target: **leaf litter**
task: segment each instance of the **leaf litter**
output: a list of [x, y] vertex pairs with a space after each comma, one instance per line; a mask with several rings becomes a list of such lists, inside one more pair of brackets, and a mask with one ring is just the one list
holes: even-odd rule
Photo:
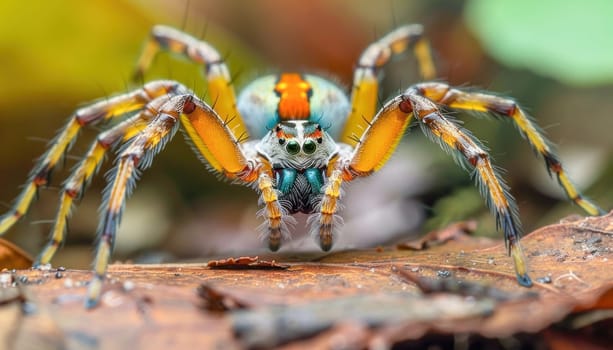
[[[86, 311], [82, 304], [90, 271], [63, 269], [59, 271], [17, 270], [2, 290], [13, 295], [0, 302], [1, 317], [20, 332], [3, 332], [15, 343], [49, 344], [40, 348], [103, 349], [138, 347], [161, 349], [170, 342], [178, 347], [208, 347], [245, 348], [272, 347], [299, 348], [344, 346], [348, 348], [384, 348], [400, 344], [422, 344], [450, 337], [467, 341], [513, 337], [551, 347], [568, 338], [571, 344], [598, 343], [607, 332], [594, 332], [610, 323], [613, 300], [613, 251], [613, 213], [600, 217], [575, 219], [542, 228], [524, 237], [522, 243], [530, 261], [530, 271], [536, 282], [533, 288], [527, 289], [516, 285], [512, 264], [501, 241], [495, 244], [466, 236], [461, 223], [449, 229], [441, 242], [422, 244], [416, 251], [391, 247], [370, 250], [334, 252], [322, 258], [297, 260], [280, 257], [243, 257], [218, 260], [208, 264], [111, 265], [104, 293], [108, 295], [98, 309]], [[21, 308], [23, 299], [36, 306], [31, 314], [25, 314]], [[22, 288], [24, 297], [14, 298], [15, 288]], [[593, 336], [586, 338], [588, 328]]]

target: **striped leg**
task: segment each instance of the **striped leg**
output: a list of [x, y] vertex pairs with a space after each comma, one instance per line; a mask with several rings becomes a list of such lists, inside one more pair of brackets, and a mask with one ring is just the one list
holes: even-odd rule
[[71, 213], [74, 199], [82, 196], [88, 183], [92, 176], [96, 174], [102, 162], [107, 151], [117, 143], [126, 141], [144, 129], [146, 126], [154, 117], [161, 105], [167, 101], [169, 97], [163, 96], [157, 98], [145, 106], [144, 110], [106, 131], [98, 135], [96, 139], [86, 154], [81, 161], [72, 172], [71, 176], [65, 181], [60, 196], [60, 204], [51, 233], [49, 241], [38, 257], [34, 265], [35, 266], [43, 265], [49, 263], [58, 249], [64, 242], [66, 234], [66, 222]]
[[146, 128], [132, 139], [118, 156], [118, 161], [112, 172], [112, 177], [104, 193], [104, 198], [102, 206], [101, 219], [97, 234], [99, 239], [93, 268], [94, 274], [89, 286], [86, 302], [87, 309], [93, 307], [98, 303], [104, 278], [111, 256], [116, 232], [125, 204], [126, 197], [131, 194], [138, 176], [138, 171], [146, 169], [151, 163], [152, 159], [174, 135], [178, 126], [178, 115], [174, 109], [162, 110]]
[[235, 137], [242, 141], [247, 139], [248, 132], [236, 107], [236, 97], [228, 67], [219, 53], [214, 47], [187, 34], [170, 27], [158, 25], [152, 28], [151, 35], [137, 64], [135, 76], [137, 81], [141, 79], [144, 73], [150, 66], [155, 56], [162, 50], [181, 55], [194, 62], [204, 66], [204, 72], [208, 82], [208, 92], [211, 103], [219, 115], [226, 120]]
[[341, 135], [341, 141], [354, 147], [375, 114], [378, 95], [378, 83], [377, 71], [388, 63], [392, 55], [405, 53], [408, 49], [412, 49], [417, 59], [420, 73], [425, 80], [433, 79], [436, 73], [428, 42], [423, 36], [423, 29], [421, 25], [409, 25], [398, 28], [370, 45], [361, 55], [354, 73], [351, 101], [352, 109]]
[[328, 181], [323, 189], [323, 193], [318, 213], [309, 217], [312, 233], [319, 236], [322, 249], [328, 251], [333, 243], [335, 232], [340, 224], [341, 217], [337, 215], [340, 206], [339, 202], [342, 195], [342, 184], [360, 177], [368, 176], [383, 167], [397, 146], [412, 118], [412, 113], [403, 111], [399, 106], [403, 101], [401, 97], [397, 97], [386, 104], [367, 125], [366, 131], [362, 135], [354, 149], [348, 146], [340, 148], [338, 156], [333, 158], [328, 165], [328, 169], [332, 169], [328, 174]]
[[130, 139], [119, 154], [116, 165], [112, 171], [108, 186], [105, 190], [98, 233], [99, 240], [93, 268], [94, 274], [89, 286], [85, 307], [92, 308], [99, 302], [103, 283], [112, 252], [116, 233], [124, 207], [125, 202], [135, 185], [139, 172], [146, 169], [151, 165], [153, 158], [173, 136], [180, 125], [185, 128], [188, 138], [193, 142], [196, 153], [202, 155], [204, 150], [210, 154], [223, 175], [246, 183], [253, 182], [258, 178], [256, 169], [262, 168], [256, 159], [247, 159], [241, 145], [233, 135], [226, 122], [209, 106], [192, 95], [187, 94], [172, 97], [154, 112], [155, 118], [141, 131]]
[[496, 218], [498, 227], [503, 230], [508, 250], [513, 259], [517, 278], [520, 284], [527, 287], [532, 285], [527, 269], [526, 259], [522, 251], [519, 241], [521, 231], [514, 199], [490, 162], [488, 154], [470, 134], [443, 116], [435, 103], [420, 95], [418, 89], [410, 88], [403, 94], [391, 100], [375, 115], [350, 156], [339, 161], [342, 180], [349, 181], [356, 177], [366, 176], [380, 169], [387, 161], [396, 148], [406, 129], [414, 116], [419, 120], [423, 131], [446, 150], [459, 155], [456, 159], [462, 165], [474, 168], [474, 176], [486, 201]]
[[457, 151], [461, 156], [462, 164], [469, 164], [475, 169], [474, 176], [482, 194], [486, 198], [486, 202], [495, 216], [498, 228], [501, 228], [504, 233], [507, 248], [513, 259], [518, 282], [522, 285], [528, 287], [533, 285], [528, 274], [526, 260], [519, 241], [521, 233], [520, 223], [517, 214], [518, 213], [515, 201], [508, 191], [508, 187], [504, 183], [492, 165], [486, 152], [471, 135], [457, 125], [445, 118], [435, 103], [418, 94], [416, 90], [410, 89], [401, 97], [404, 101], [399, 104], [399, 109], [406, 113], [413, 113], [420, 123], [425, 133], [438, 142], [445, 149], [450, 152]]
[[323, 191], [318, 213], [310, 216], [309, 221], [312, 233], [319, 236], [320, 248], [325, 251], [329, 251], [332, 247], [337, 231], [342, 224], [342, 217], [337, 215], [340, 205], [339, 203], [342, 192], [343, 174], [341, 170], [333, 170], [328, 179]]
[[104, 100], [78, 110], [72, 116], [67, 124], [52, 141], [46, 153], [38, 159], [35, 166], [32, 170], [22, 191], [15, 201], [10, 211], [0, 217], [0, 236], [9, 230], [26, 212], [34, 199], [39, 188], [49, 183], [50, 174], [62, 157], [70, 148], [82, 127], [122, 117], [127, 113], [139, 110], [146, 104], [155, 98], [179, 89], [179, 85], [173, 82], [165, 81], [158, 81], [146, 84], [143, 88], [130, 93]]
[[276, 251], [280, 248], [282, 240], [289, 237], [288, 223], [293, 224], [294, 222], [292, 217], [288, 215], [281, 205], [278, 199], [279, 191], [274, 186], [271, 173], [265, 170], [261, 170], [257, 182], [258, 188], [261, 193], [259, 203], [264, 206], [257, 215], [264, 217], [265, 221], [261, 227], [263, 234], [263, 238], [268, 239], [269, 250]]
[[489, 112], [499, 116], [510, 118], [518, 128], [522, 136], [526, 138], [533, 149], [542, 156], [549, 174], [555, 173], [559, 184], [565, 192], [568, 198], [590, 215], [602, 215], [606, 213], [589, 199], [583, 196], [573, 184], [553, 150], [550, 143], [544, 136], [542, 131], [522, 109], [513, 100], [484, 93], [478, 93], [464, 92], [442, 83], [425, 83], [414, 86], [418, 92], [433, 101], [453, 108], [481, 112]]

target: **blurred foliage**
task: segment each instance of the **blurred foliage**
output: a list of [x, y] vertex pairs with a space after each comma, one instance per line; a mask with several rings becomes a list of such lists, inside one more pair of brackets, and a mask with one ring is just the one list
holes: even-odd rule
[[[0, 201], [7, 203], [15, 196], [35, 158], [44, 151], [44, 143], [30, 140], [48, 140], [78, 106], [139, 87], [128, 80], [150, 28], [157, 23], [173, 25], [215, 45], [227, 58], [238, 88], [258, 75], [285, 70], [311, 71], [328, 76], [349, 88], [353, 69], [360, 52], [373, 40], [401, 23], [424, 23], [436, 54], [441, 78], [455, 85], [473, 85], [517, 98], [547, 130], [551, 140], [560, 145], [561, 157], [580, 186], [607, 210], [613, 206], [611, 123], [613, 80], [604, 67], [596, 80], [592, 75], [602, 55], [611, 57], [609, 45], [593, 47], [604, 30], [597, 27], [605, 10], [592, 7], [593, 24], [559, 6], [530, 3], [530, 9], [520, 10], [525, 2], [466, 2], [450, 0], [424, 1], [296, 1], [264, 0], [256, 2], [229, 1], [119, 0], [68, 1], [56, 2], [0, 1]], [[193, 256], [203, 253], [219, 253], [220, 249], [259, 249], [256, 197], [250, 189], [221, 183], [199, 163], [178, 135], [144, 175], [126, 209], [118, 242], [119, 257], [132, 255], [152, 246], [180, 257]], [[421, 206], [413, 205], [415, 225], [395, 230], [405, 235], [429, 215], [433, 227], [466, 215], [481, 219], [480, 229], [496, 234], [484, 205], [477, 200], [464, 215], [446, 214], [447, 208], [470, 207], [465, 201], [478, 196], [471, 179], [443, 152], [414, 129], [393, 160], [400, 163], [411, 154], [409, 167], [399, 168], [404, 172], [390, 177], [383, 171], [372, 178], [372, 191], [359, 191], [371, 178], [347, 186], [348, 192], [361, 192], [351, 199], [346, 212], [357, 218], [364, 216], [350, 207], [374, 213], [387, 199], [373, 200], [372, 195], [391, 192], [395, 201], [420, 201]], [[510, 124], [458, 114], [458, 118], [491, 148], [495, 163], [509, 170], [506, 177], [518, 200], [526, 231], [579, 210], [559, 198], [561, 192], [547, 176], [543, 166]], [[53, 219], [57, 205], [57, 188], [94, 136], [96, 129], [85, 132], [67, 157], [65, 170], [56, 172], [52, 188], [43, 192], [27, 217], [11, 231], [11, 239], [35, 253], [48, 233], [49, 223], [30, 225], [32, 221]], [[73, 256], [88, 267], [104, 175], [112, 163], [108, 160], [70, 220], [69, 243], [54, 262], [72, 264]], [[581, 87], [564, 85], [569, 79], [534, 69], [522, 70], [499, 55], [482, 31], [504, 39], [496, 41], [516, 53], [529, 54], [531, 50], [517, 48], [508, 35], [523, 35], [520, 41], [555, 53], [563, 40], [566, 50], [562, 55], [577, 64], [567, 68], [575, 76], [585, 77]], [[203, 97], [207, 93], [199, 67], [161, 54], [145, 80], [164, 78], [179, 80]], [[381, 101], [419, 79], [413, 57], [395, 60], [385, 71]], [[555, 23], [568, 23], [573, 33], [551, 38], [547, 35]], [[541, 55], [518, 67], [555, 66], [551, 57]], [[413, 185], [398, 184], [399, 191], [381, 191], [376, 188], [400, 181], [414, 181]], [[122, 250], [124, 238], [146, 244]], [[355, 240], [376, 236], [370, 231], [350, 236]], [[543, 19], [539, 28], [530, 19]], [[376, 217], [373, 222], [390, 222]], [[513, 8], [498, 11], [496, 6]], [[594, 60], [579, 61], [579, 56]], [[497, 16], [507, 10], [504, 19]]]
[[468, 25], [482, 41], [486, 49], [498, 60], [513, 67], [530, 69], [537, 73], [558, 79], [566, 83], [587, 85], [598, 84], [610, 84], [613, 80], [613, 47], [610, 42], [613, 31], [613, 22], [610, 17], [613, 12], [613, 2], [606, 0], [567, 1], [545, 0], [541, 1], [519, 0], [470, 0], [467, 4], [466, 15]]
[[[81, 91], [80, 95], [102, 95], [125, 89], [125, 82], [131, 67], [127, 65], [138, 52], [139, 46], [134, 47], [134, 43], [142, 40], [152, 22], [135, 13], [136, 8], [125, 3], [96, 1], [89, 2], [69, 1], [61, 3], [43, 2], [26, 4], [14, 1], [2, 1], [0, 5], [0, 11], [3, 15], [0, 24], [0, 38], [2, 54], [0, 58], [0, 72], [3, 82], [0, 86], [3, 107], [17, 99], [24, 103], [35, 97], [54, 95], [58, 96], [71, 95]], [[115, 23], [123, 23], [121, 30], [116, 27]], [[50, 98], [41, 103], [52, 102]], [[7, 118], [7, 114], [3, 113], [3, 118]]]

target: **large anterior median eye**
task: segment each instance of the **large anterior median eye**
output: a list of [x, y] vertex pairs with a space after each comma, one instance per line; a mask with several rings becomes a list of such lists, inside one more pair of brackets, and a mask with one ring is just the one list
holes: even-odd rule
[[314, 153], [316, 149], [316, 145], [314, 141], [312, 140], [306, 140], [302, 147], [303, 152], [306, 154], [310, 154]]
[[297, 154], [300, 150], [300, 146], [298, 142], [291, 140], [293, 141], [289, 141], [286, 146], [286, 150], [289, 154], [293, 155]]

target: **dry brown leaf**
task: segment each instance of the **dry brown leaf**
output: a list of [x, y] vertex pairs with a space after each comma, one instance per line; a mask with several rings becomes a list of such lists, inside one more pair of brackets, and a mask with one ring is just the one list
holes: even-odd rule
[[258, 256], [253, 257], [248, 257], [230, 258], [219, 260], [212, 260], [207, 263], [207, 267], [215, 269], [287, 269], [290, 265], [285, 265], [279, 264], [274, 260], [268, 261], [260, 260]]
[[474, 219], [469, 221], [464, 221], [455, 223], [441, 229], [431, 231], [422, 237], [418, 239], [401, 243], [396, 246], [399, 249], [420, 250], [428, 248], [430, 246], [444, 243], [450, 240], [456, 240], [467, 239], [469, 234], [475, 231], [477, 227], [477, 223]]
[[227, 294], [221, 293], [210, 286], [206, 284], [201, 284], [197, 289], [197, 294], [201, 299], [203, 303], [202, 305], [203, 309], [210, 311], [224, 312], [232, 310], [241, 309], [254, 306], [253, 304], [247, 304], [240, 300], [236, 299], [231, 296]]
[[[276, 254], [275, 259], [287, 265], [287, 269], [211, 269], [202, 264], [111, 265], [100, 308], [88, 311], [83, 308], [86, 283], [91, 275], [89, 271], [67, 270], [57, 277], [55, 271], [18, 270], [16, 280], [27, 277], [26, 288], [37, 310], [50, 317], [51, 329], [56, 329], [69, 349], [168, 348], [169, 343], [175, 348], [241, 348], [250, 343], [234, 334], [239, 313], [264, 312], [274, 316], [274, 308], [312, 312], [318, 306], [324, 322], [312, 323], [312, 334], [324, 333], [312, 340], [326, 341], [326, 334], [358, 334], [355, 339], [382, 344], [392, 344], [433, 334], [454, 334], [470, 332], [488, 337], [502, 337], [522, 332], [540, 332], [574, 312], [610, 306], [613, 264], [613, 213], [603, 217], [579, 219], [545, 227], [525, 237], [521, 242], [530, 261], [531, 276], [551, 283], [536, 283], [530, 291], [517, 284], [512, 264], [501, 241], [493, 246], [474, 239], [455, 240], [420, 251], [385, 249], [333, 253], [315, 261], [285, 262]], [[460, 280], [496, 288], [511, 295], [528, 291], [538, 293], [538, 299], [522, 299], [501, 302], [487, 297], [465, 297], [448, 292], [422, 296], [414, 284], [408, 283], [391, 270], [392, 265], [422, 278], [439, 279], [450, 274]], [[202, 300], [196, 289], [204, 283], [221, 299], [245, 306], [238, 311], [230, 307], [226, 313], [210, 312], [201, 308]], [[273, 321], [274, 344], [293, 345], [291, 334], [284, 334]], [[33, 315], [8, 318], [24, 332], [33, 325], [27, 322]], [[384, 299], [390, 306], [388, 315], [368, 301]], [[457, 305], [455, 317], [440, 311], [441, 306]], [[363, 320], [351, 325], [346, 324], [358, 310]], [[299, 321], [295, 335], [305, 334]], [[46, 336], [31, 332], [34, 341]], [[0, 307], [0, 313], [13, 305], [9, 303]], [[471, 310], [466, 303], [480, 306]], [[274, 260], [267, 256], [264, 261]]]
[[24, 269], [28, 268], [33, 265], [33, 260], [30, 255], [23, 250], [12, 243], [4, 239], [0, 238], [0, 269]]

